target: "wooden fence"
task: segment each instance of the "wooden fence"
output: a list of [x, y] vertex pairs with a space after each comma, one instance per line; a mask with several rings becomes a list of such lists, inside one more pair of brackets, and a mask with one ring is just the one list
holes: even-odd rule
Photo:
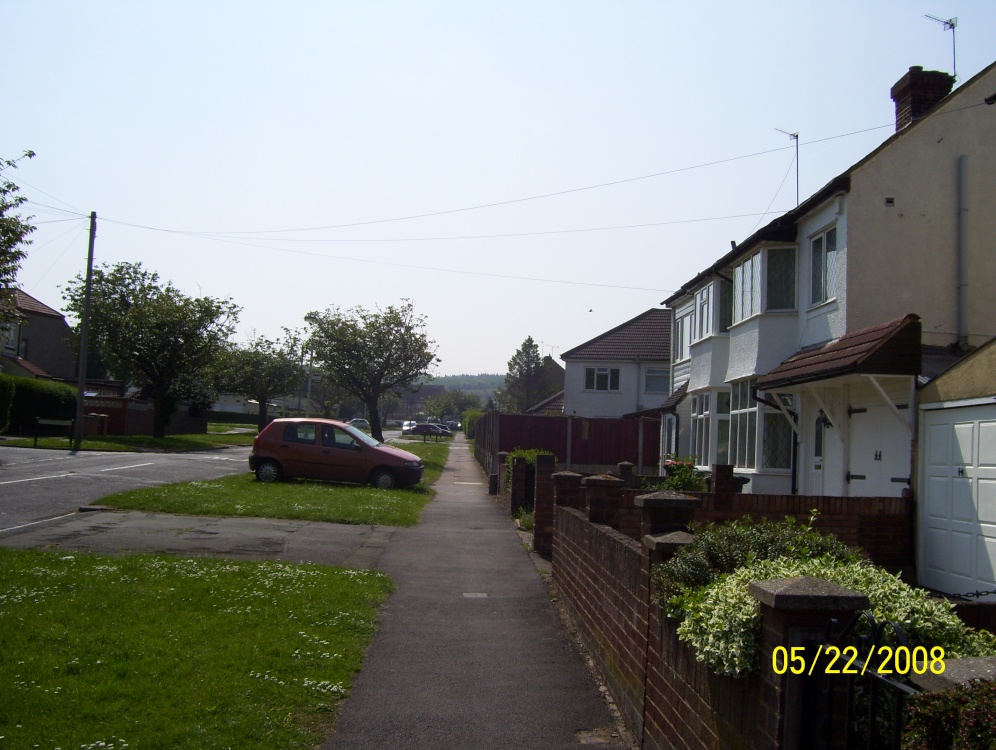
[[548, 450], [557, 458], [557, 470], [569, 470], [590, 473], [615, 469], [620, 462], [629, 462], [635, 465], [637, 473], [657, 474], [660, 458], [660, 420], [644, 418], [593, 419], [569, 416], [515, 415], [490, 411], [478, 418], [476, 428], [475, 455], [489, 476], [498, 472], [498, 452], [512, 452], [515, 448]]

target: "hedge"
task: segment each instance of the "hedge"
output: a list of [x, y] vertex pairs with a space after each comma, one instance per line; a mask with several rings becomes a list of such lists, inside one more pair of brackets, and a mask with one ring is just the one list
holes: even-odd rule
[[22, 377], [10, 377], [14, 387], [7, 429], [10, 433], [25, 435], [34, 433], [37, 418], [48, 419], [70, 420], [74, 418], [76, 409], [77, 391], [70, 386], [59, 382]]

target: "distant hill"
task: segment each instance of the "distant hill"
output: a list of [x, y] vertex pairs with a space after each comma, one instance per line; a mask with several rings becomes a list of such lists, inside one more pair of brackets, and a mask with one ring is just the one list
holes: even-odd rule
[[430, 382], [434, 385], [443, 385], [449, 390], [458, 390], [476, 395], [480, 398], [482, 407], [486, 404], [489, 398], [493, 397], [495, 391], [504, 386], [505, 374], [489, 374], [485, 373], [476, 375], [466, 374], [434, 377]]

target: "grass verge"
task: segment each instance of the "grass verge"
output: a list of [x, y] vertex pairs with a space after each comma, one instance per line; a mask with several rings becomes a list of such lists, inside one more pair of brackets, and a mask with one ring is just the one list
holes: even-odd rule
[[88, 748], [158, 748], [173, 750], [216, 748], [309, 748], [321, 742], [332, 728], [336, 707], [346, 694], [374, 630], [377, 608], [390, 591], [390, 581], [380, 573], [326, 567], [137, 555], [120, 557], [0, 549], [0, 680], [5, 698], [0, 702], [0, 747]]
[[431, 486], [440, 475], [448, 453], [448, 444], [406, 444], [405, 449], [420, 456], [426, 465], [422, 483], [410, 489], [382, 490], [365, 485], [295, 480], [265, 484], [257, 481], [250, 472], [214, 480], [172, 484], [124, 492], [101, 499], [100, 504], [122, 509], [190, 515], [243, 516], [332, 522], [336, 523], [410, 526], [418, 523], [422, 510], [432, 496]]
[[[206, 450], [229, 446], [251, 446], [255, 433], [212, 433], [202, 434], [173, 435], [162, 438], [154, 438], [147, 436], [109, 436], [85, 437], [80, 448], [87, 451], [140, 451], [177, 452]], [[72, 443], [64, 437], [40, 437], [37, 442], [37, 448], [58, 449], [71, 449]], [[3, 441], [2, 445], [12, 447], [34, 447], [34, 438], [11, 438]]]

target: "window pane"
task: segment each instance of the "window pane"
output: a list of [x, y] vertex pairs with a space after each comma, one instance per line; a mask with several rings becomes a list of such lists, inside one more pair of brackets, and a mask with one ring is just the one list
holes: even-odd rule
[[716, 395], [716, 408], [718, 413], [723, 414], [729, 414], [731, 407], [731, 392], [727, 391], [719, 391]]
[[835, 296], [836, 288], [836, 229], [831, 229], [826, 233], [825, 246], [825, 278], [824, 299], [830, 299]]
[[762, 466], [766, 468], [775, 468], [786, 469], [791, 468], [792, 441], [793, 431], [788, 421], [781, 413], [771, 412], [765, 412], [763, 418]]
[[669, 380], [668, 371], [663, 369], [648, 369], [646, 373], [646, 382], [645, 389], [647, 392], [660, 393], [664, 393], [668, 392], [668, 388]]
[[619, 374], [620, 372], [618, 368], [614, 368], [609, 371], [610, 378], [609, 385], [609, 390], [615, 391], [619, 391]]
[[730, 464], [730, 421], [727, 419], [720, 419], [717, 425], [717, 464]]
[[812, 290], [811, 301], [815, 304], [824, 301], [824, 271], [823, 264], [824, 260], [823, 251], [823, 236], [815, 238], [812, 242], [811, 262], [812, 264]]
[[585, 389], [590, 390], [594, 389], [595, 385], [595, 368], [585, 368]]
[[755, 459], [756, 451], [756, 419], [757, 415], [756, 411], [751, 411], [747, 413], [747, 453], [745, 459], [745, 464], [747, 468], [754, 468], [756, 463]]
[[720, 282], [719, 317], [719, 329], [720, 333], [728, 331], [733, 321], [733, 311], [734, 287], [731, 282], [724, 280]]
[[790, 248], [768, 250], [767, 301], [766, 308], [770, 310], [795, 309], [795, 248]]

